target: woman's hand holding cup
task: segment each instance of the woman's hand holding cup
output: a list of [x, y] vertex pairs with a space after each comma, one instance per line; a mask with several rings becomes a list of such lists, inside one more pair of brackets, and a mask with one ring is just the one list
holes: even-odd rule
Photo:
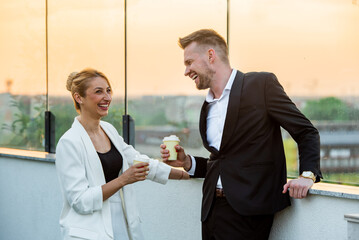
[[142, 181], [145, 180], [149, 170], [149, 163], [147, 162], [142, 162], [135, 164], [126, 170], [121, 176], [122, 177], [123, 177], [126, 183], [126, 185], [129, 184], [134, 183], [138, 181]]

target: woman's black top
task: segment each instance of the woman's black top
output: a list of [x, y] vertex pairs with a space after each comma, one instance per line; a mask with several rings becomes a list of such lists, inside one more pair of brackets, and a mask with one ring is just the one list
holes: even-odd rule
[[100, 158], [104, 174], [106, 181], [106, 183], [118, 177], [118, 176], [123, 164], [123, 160], [122, 156], [118, 150], [116, 148], [110, 140], [111, 144], [111, 148], [108, 152], [104, 153], [101, 153], [97, 152], [99, 157]]

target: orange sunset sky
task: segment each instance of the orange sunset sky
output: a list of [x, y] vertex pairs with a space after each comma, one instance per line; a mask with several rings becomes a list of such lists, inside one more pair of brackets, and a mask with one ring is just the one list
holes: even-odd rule
[[[359, 96], [359, 1], [353, 0], [230, 0], [230, 36], [229, 41], [231, 66], [244, 72], [253, 71], [270, 71], [276, 74], [290, 96]], [[129, 96], [150, 95], [190, 95], [207, 93], [196, 89], [191, 79], [184, 77], [183, 52], [177, 45], [178, 38], [201, 28], [213, 28], [226, 38], [226, 0], [128, 0], [128, 92]], [[124, 26], [123, 1], [107, 0], [100, 1], [92, 0], [48, 0], [49, 12], [48, 23], [49, 49], [49, 95], [67, 95], [65, 87], [66, 78], [70, 72], [80, 70], [86, 67], [94, 67], [104, 72], [113, 84], [115, 95], [122, 96], [124, 92]], [[0, 94], [9, 90], [14, 94], [42, 94], [46, 93], [45, 22], [45, 0], [0, 0]], [[6, 82], [13, 82], [10, 86]]]

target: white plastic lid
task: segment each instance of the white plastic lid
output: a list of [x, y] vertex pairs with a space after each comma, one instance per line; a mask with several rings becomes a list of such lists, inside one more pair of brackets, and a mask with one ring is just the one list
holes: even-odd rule
[[164, 137], [163, 141], [176, 141], [180, 142], [180, 139], [175, 135], [171, 135], [167, 137]]
[[149, 158], [150, 159], [147, 155], [145, 155], [139, 154], [141, 155], [136, 155], [134, 160], [136, 160], [144, 162], [149, 162]]

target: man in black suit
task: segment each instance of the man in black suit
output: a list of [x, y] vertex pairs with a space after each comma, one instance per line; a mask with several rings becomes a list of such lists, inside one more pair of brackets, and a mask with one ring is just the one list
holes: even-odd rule
[[[177, 146], [178, 156], [177, 161], [168, 161], [169, 153], [164, 144], [160, 146], [163, 161], [173, 166], [182, 167], [194, 177], [204, 178], [201, 222], [202, 220], [202, 236], [204, 240], [217, 239], [229, 240], [234, 239], [256, 240], [263, 239], [268, 239], [273, 222], [274, 214], [290, 205], [289, 196], [296, 198], [304, 198], [314, 182], [318, 182], [322, 178], [319, 165], [320, 161], [320, 148], [319, 135], [317, 130], [288, 97], [274, 74], [265, 72], [259, 72], [243, 73], [231, 68], [228, 58], [228, 48], [223, 38], [213, 30], [203, 29], [179, 39], [179, 45], [184, 51], [185, 76], [190, 77], [195, 83], [198, 89], [210, 89], [202, 108], [200, 118], [200, 131], [204, 146], [211, 154], [209, 158], [195, 157], [186, 154], [181, 146]], [[286, 164], [280, 127], [286, 129], [298, 144], [301, 175], [296, 179], [287, 182]]]

